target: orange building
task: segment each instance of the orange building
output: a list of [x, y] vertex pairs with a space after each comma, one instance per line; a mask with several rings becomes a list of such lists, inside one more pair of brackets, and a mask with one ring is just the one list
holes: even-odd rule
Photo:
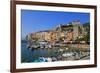
[[67, 41], [69, 41], [73, 40], [73, 32], [68, 32], [67, 35]]

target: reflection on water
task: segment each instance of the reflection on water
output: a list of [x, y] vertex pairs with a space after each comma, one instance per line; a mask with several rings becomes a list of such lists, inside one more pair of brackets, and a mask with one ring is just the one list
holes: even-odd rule
[[76, 51], [70, 50], [72, 51], [65, 49], [66, 50], [59, 49], [53, 48], [55, 49], [38, 49], [40, 48], [36, 49], [31, 49], [27, 48], [27, 42], [22, 42], [21, 47], [21, 61], [22, 63], [29, 62], [45, 62], [58, 61], [73, 60], [82, 60], [80, 59], [86, 60], [90, 59], [90, 52], [89, 51], [85, 51], [85, 52], [77, 50]]
[[26, 47], [27, 43], [22, 43], [21, 49], [22, 47], [21, 52], [22, 63], [23, 62], [31, 62], [37, 59], [38, 59], [38, 58], [43, 56], [44, 57], [48, 57], [55, 56], [55, 58], [58, 54], [52, 49], [32, 49], [32, 50], [28, 48], [27, 49], [27, 45]]

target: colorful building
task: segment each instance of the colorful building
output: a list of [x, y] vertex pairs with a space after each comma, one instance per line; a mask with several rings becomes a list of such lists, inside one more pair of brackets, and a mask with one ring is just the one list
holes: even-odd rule
[[64, 42], [66, 40], [67, 41], [73, 41], [80, 37], [82, 37], [84, 34], [85, 33], [84, 30], [83, 26], [81, 25], [79, 20], [75, 20], [77, 21], [74, 21], [68, 24], [62, 24], [64, 25], [60, 24], [59, 26], [55, 27], [55, 29], [51, 30], [40, 31], [38, 32], [31, 33], [31, 36], [33, 40], [37, 40], [42, 41], [43, 40], [51, 42], [60, 41], [61, 38]]

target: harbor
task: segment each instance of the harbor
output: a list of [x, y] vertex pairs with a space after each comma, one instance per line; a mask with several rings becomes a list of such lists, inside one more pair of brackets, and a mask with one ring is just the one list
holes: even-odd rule
[[[40, 48], [40, 46], [31, 48], [32, 47], [27, 47], [26, 44], [28, 44], [24, 42], [22, 46], [22, 52], [23, 50], [22, 55], [22, 62], [49, 62], [62, 61], [66, 61], [73, 60], [71, 61], [78, 60], [89, 60], [90, 58], [90, 54], [89, 45], [81, 44], [69, 44], [60, 46], [62, 45], [60, 43], [58, 46], [58, 44], [54, 46], [50, 46], [50, 43], [48, 48], [48, 46], [45, 42], [45, 45], [42, 46], [42, 44]], [[39, 45], [38, 43], [37, 45]]]
[[80, 20], [75, 20], [66, 24], [59, 24], [53, 28], [46, 30], [42, 29], [41, 31], [31, 32], [26, 35], [25, 39], [21, 41], [21, 49], [22, 47], [21, 52], [22, 50], [21, 55], [21, 61], [22, 63], [33, 62], [49, 62], [62, 61], [66, 61], [83, 60], [89, 60], [90, 58], [90, 31], [89, 33], [90, 27], [89, 22], [82, 24], [81, 25]]

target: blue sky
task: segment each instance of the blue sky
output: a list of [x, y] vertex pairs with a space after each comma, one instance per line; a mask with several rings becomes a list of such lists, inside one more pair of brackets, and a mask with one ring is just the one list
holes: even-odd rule
[[81, 24], [88, 22], [90, 22], [90, 14], [89, 13], [85, 13], [73, 12], [60, 12], [56, 11], [58, 12], [54, 11], [46, 11], [32, 10], [21, 10], [21, 26], [22, 30], [21, 35], [22, 33], [22, 38], [26, 38], [25, 37], [28, 33], [40, 31], [44, 30], [48, 30], [53, 28], [60, 24], [66, 24], [75, 20], [80, 20]]

